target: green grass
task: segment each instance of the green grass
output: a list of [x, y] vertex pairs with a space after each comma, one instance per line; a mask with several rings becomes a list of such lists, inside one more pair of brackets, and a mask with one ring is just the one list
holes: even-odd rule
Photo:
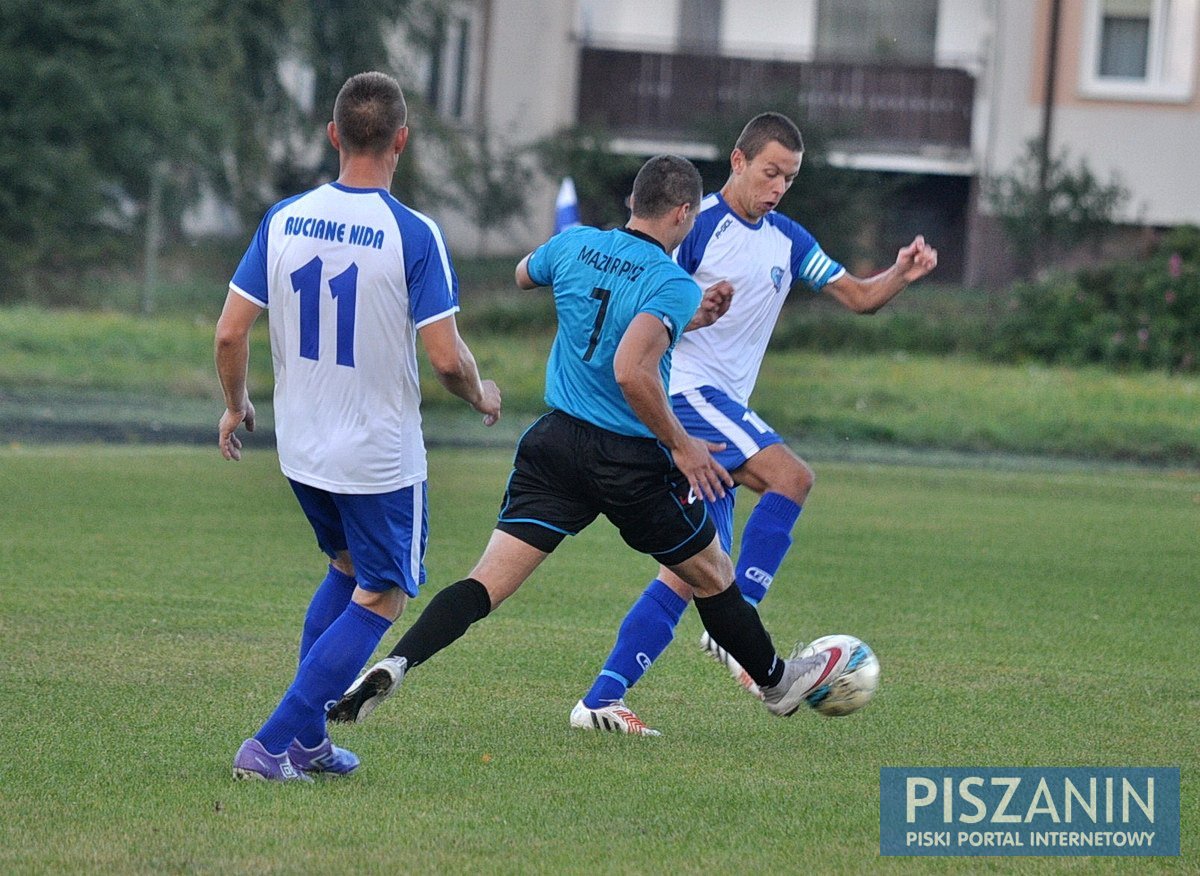
[[[220, 399], [213, 363], [213, 334], [220, 307], [220, 301], [210, 318], [143, 318], [114, 312], [52, 311], [29, 307], [0, 309], [0, 386], [16, 389], [57, 389], [81, 391], [120, 391], [133, 395], [160, 394]], [[269, 348], [264, 356], [255, 356], [253, 378], [258, 385], [269, 386], [271, 377]], [[260, 352], [268, 346], [265, 319], [253, 338]]]
[[[689, 611], [675, 643], [633, 693], [631, 703], [664, 737], [637, 739], [570, 731], [565, 718], [606, 655], [620, 617], [653, 570], [602, 523], [567, 543], [506, 606], [409, 678], [400, 694], [364, 724], [335, 734], [365, 760], [355, 778], [299, 788], [233, 783], [228, 768], [236, 745], [260, 724], [290, 679], [301, 618], [324, 564], [270, 452], [251, 447], [241, 464], [222, 463], [213, 449], [61, 446], [0, 449], [0, 494], [7, 498], [0, 552], [0, 678], [6, 755], [0, 763], [0, 871], [25, 873], [566, 872], [1097, 872], [1197, 870], [1199, 857], [1200, 669], [1192, 657], [1200, 613], [1195, 587], [1200, 475], [1135, 469], [1032, 472], [815, 462], [819, 481], [763, 616], [779, 643], [830, 632], [854, 632], [875, 646], [884, 667], [879, 695], [866, 712], [844, 719], [771, 719], [696, 648], [699, 622]], [[1183, 856], [1178, 859], [879, 859], [878, 768], [910, 765], [1179, 765], [1183, 776]], [[431, 455], [430, 592], [462, 576], [486, 542], [507, 470], [509, 451], [438, 451]]]
[[[1200, 466], [1200, 377], [1147, 373], [1129, 376], [1095, 368], [994, 365], [971, 359], [880, 353], [855, 355], [776, 350], [769, 351], [752, 404], [800, 449], [869, 443], [895, 448], [913, 447], [972, 452], [1031, 454]], [[39, 436], [51, 435], [56, 424], [84, 424], [71, 434], [84, 437], [89, 423], [123, 422], [132, 441], [163, 423], [210, 430], [219, 415], [220, 399], [212, 363], [212, 332], [221, 302], [214, 300], [210, 316], [142, 318], [119, 314], [13, 308], [0, 310], [0, 436], [21, 437], [27, 425]], [[424, 371], [423, 390], [434, 437], [457, 440], [493, 437], [506, 442], [542, 410], [543, 373], [550, 337], [543, 328], [548, 312], [545, 299], [517, 296], [467, 302], [463, 329], [484, 373], [501, 384], [507, 412], [505, 425], [489, 437], [470, 424], [474, 418]], [[264, 318], [252, 338], [251, 389], [265, 426], [270, 426], [271, 363]]]
[[900, 354], [861, 356], [788, 353], [767, 356], [753, 403], [782, 434], [972, 451], [998, 451], [1103, 459], [1200, 464], [1200, 379], [1153, 373], [1126, 375], [1095, 368], [993, 365], [966, 358], [917, 357]]

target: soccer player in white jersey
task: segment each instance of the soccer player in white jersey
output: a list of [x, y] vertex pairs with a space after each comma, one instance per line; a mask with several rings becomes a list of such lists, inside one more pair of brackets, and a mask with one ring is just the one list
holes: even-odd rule
[[483, 414], [489, 426], [500, 417], [501, 396], [494, 382], [480, 379], [475, 360], [457, 331], [458, 285], [441, 232], [432, 221], [391, 197], [389, 187], [408, 136], [405, 98], [393, 77], [370, 71], [350, 78], [339, 92], [327, 134], [341, 161], [338, 180], [278, 203], [267, 212], [234, 275], [216, 333], [215, 358], [226, 405], [219, 427], [219, 447], [225, 459], [240, 460], [239, 424], [252, 432], [256, 415], [246, 387], [250, 329], [261, 312], [270, 306], [270, 336], [275, 380], [274, 407], [279, 463], [330, 562], [305, 616], [296, 677], [272, 715], [238, 750], [232, 769], [236, 778], [306, 781], [310, 773], [349, 774], [360, 764], [355, 754], [332, 745], [324, 725], [327, 705], [337, 700], [422, 583], [427, 524], [425, 451], [422, 437], [416, 342], [418, 336], [441, 384]]
[[[742, 131], [731, 154], [731, 173], [721, 190], [705, 198], [695, 225], [674, 256], [702, 288], [726, 279], [735, 289], [728, 313], [713, 324], [684, 334], [675, 350], [670, 385], [673, 410], [691, 435], [726, 447], [715, 455], [736, 481], [761, 495], [744, 528], [736, 565], [736, 584], [747, 601], [757, 605], [764, 597], [792, 541], [791, 532], [813, 483], [813, 472], [748, 405], [767, 345], [789, 289], [799, 280], [815, 291], [825, 291], [856, 314], [875, 313], [909, 284], [935, 268], [938, 254], [919, 236], [900, 250], [891, 268], [868, 279], [855, 277], [824, 253], [812, 235], [799, 224], [774, 210], [797, 176], [803, 155], [802, 136], [792, 120], [772, 111], [754, 117]], [[690, 589], [669, 568], [663, 567], [622, 621], [613, 650], [592, 687], [571, 713], [572, 726], [622, 730], [617, 724], [589, 720], [618, 703], [668, 645], [690, 598]], [[724, 549], [732, 554], [734, 490], [709, 503]], [[700, 644], [753, 693], [760, 693], [752, 677], [705, 633]]]

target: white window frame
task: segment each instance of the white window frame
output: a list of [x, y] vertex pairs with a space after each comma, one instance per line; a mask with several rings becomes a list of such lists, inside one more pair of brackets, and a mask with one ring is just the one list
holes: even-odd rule
[[1152, 102], [1189, 102], [1193, 96], [1199, 0], [1151, 0], [1150, 27], [1146, 75], [1142, 78], [1099, 76], [1100, 44], [1105, 0], [1086, 0], [1079, 84], [1079, 96], [1092, 99]]

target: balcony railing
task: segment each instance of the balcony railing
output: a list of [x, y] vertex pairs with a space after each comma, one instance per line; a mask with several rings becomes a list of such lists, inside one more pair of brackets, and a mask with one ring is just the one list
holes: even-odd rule
[[772, 107], [793, 116], [799, 124], [814, 123], [831, 137], [855, 142], [866, 148], [915, 150], [923, 146], [966, 149], [970, 146], [974, 84], [973, 76], [959, 69], [921, 66], [820, 61], [806, 63], [629, 51], [584, 47], [581, 54], [578, 121], [600, 124], [617, 135], [643, 137], [695, 137], [710, 120], [739, 120], [748, 113]]

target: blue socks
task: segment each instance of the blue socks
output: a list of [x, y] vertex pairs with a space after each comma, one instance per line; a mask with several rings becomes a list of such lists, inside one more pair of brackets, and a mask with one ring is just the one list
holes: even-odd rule
[[688, 603], [656, 578], [648, 586], [626, 615], [619, 630], [616, 643], [595, 683], [582, 700], [587, 708], [600, 708], [622, 698], [629, 687], [636, 683], [672, 640], [675, 629]]
[[748, 518], [743, 530], [735, 577], [744, 598], [754, 606], [761, 602], [792, 543], [791, 531], [803, 508], [789, 498], [779, 493], [768, 492], [763, 494]]
[[294, 680], [278, 706], [254, 737], [272, 754], [284, 753], [294, 738], [307, 748], [314, 748], [326, 737], [325, 718], [326, 704], [339, 698], [367, 661], [391, 625], [391, 621], [351, 601], [342, 613], [313, 644], [299, 667]]
[[306, 613], [299, 650], [299, 661], [303, 661], [313, 644], [320, 636], [342, 613], [351, 600], [356, 584], [356, 579], [341, 572], [330, 564], [327, 575], [315, 592]]
[[[687, 603], [661, 581], [655, 578], [628, 612], [618, 632], [616, 644], [596, 681], [582, 700], [587, 708], [600, 708], [620, 699], [645, 673], [670, 642]], [[755, 606], [762, 600], [792, 543], [791, 532], [801, 513], [803, 507], [780, 493], [768, 492], [763, 495], [751, 513], [743, 530], [735, 576], [737, 588], [730, 588], [735, 593], [739, 590], [744, 601]], [[756, 667], [762, 675], [766, 667]]]

